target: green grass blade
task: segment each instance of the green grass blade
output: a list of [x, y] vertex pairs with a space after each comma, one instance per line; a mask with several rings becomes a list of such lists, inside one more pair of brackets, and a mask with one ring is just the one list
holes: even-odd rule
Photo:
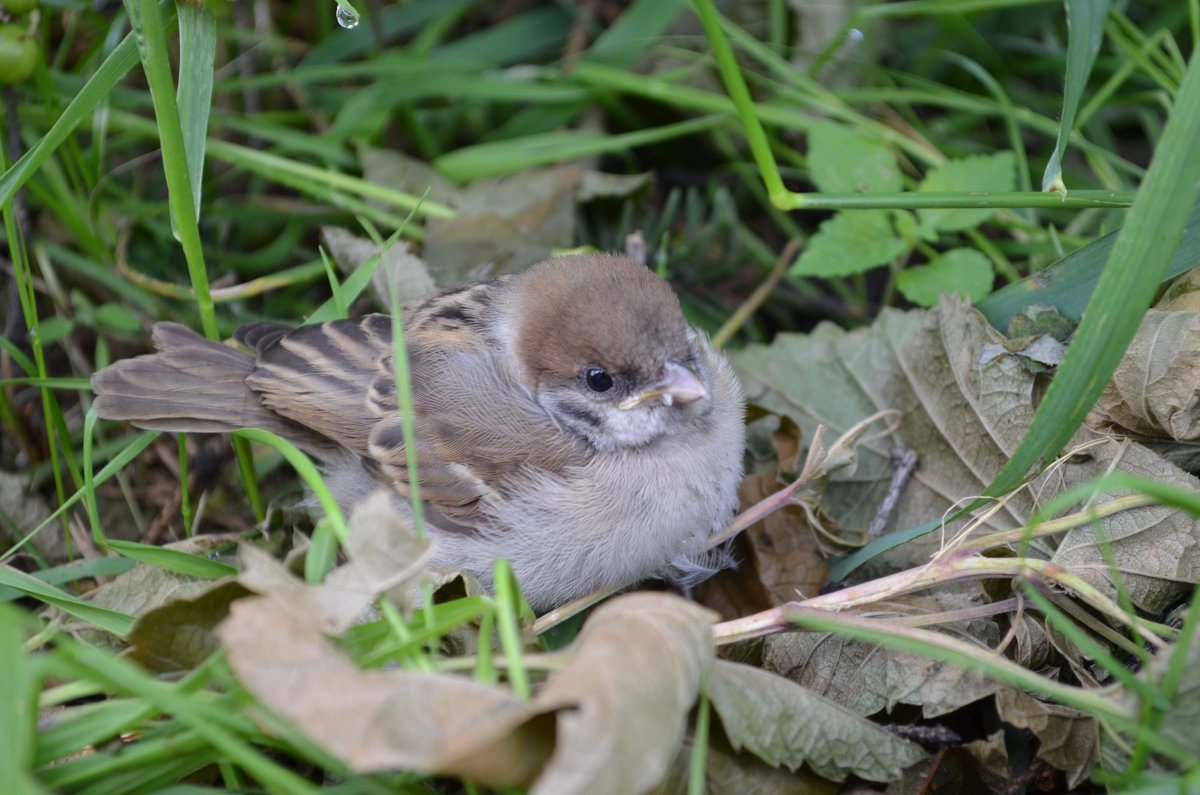
[[18, 189], [38, 170], [76, 127], [82, 121], [107, 97], [118, 83], [138, 62], [138, 52], [134, 38], [128, 35], [107, 57], [96, 72], [72, 99], [61, 115], [44, 135], [11, 167], [0, 176], [0, 205], [9, 201]]
[[193, 200], [186, 151], [166, 39], [166, 22], [156, 0], [126, 0], [126, 5], [137, 39], [144, 69], [155, 111], [172, 223], [186, 260], [195, 301], [205, 335], [212, 340], [219, 339], [214, 304], [210, 293], [197, 220], [197, 206]]
[[[1117, 238], [1118, 232], [1112, 232], [1069, 254], [1045, 270], [1002, 288], [978, 303], [977, 307], [993, 327], [1003, 330], [1011, 318], [1033, 303], [1054, 306], [1066, 317], [1079, 321], [1094, 292]], [[1200, 262], [1200, 203], [1192, 208], [1178, 247], [1175, 251], [1162, 278], [1169, 279], [1181, 274]]]
[[182, 574], [205, 578], [217, 579], [237, 575], [237, 569], [233, 566], [177, 550], [136, 542], [111, 539], [105, 541], [106, 546], [124, 556], [137, 561]]
[[22, 626], [26, 623], [26, 616], [8, 606], [0, 605], [0, 671], [5, 672], [0, 678], [0, 737], [4, 738], [0, 745], [0, 771], [6, 771], [4, 777], [6, 790], [15, 793], [29, 793], [38, 791], [27, 774], [33, 758], [34, 738], [36, 734], [36, 720], [37, 684], [35, 672], [24, 650]]
[[198, 218], [201, 204], [204, 158], [213, 87], [216, 40], [216, 23], [211, 9], [205, 4], [184, 2], [177, 5], [180, 35], [180, 53], [178, 103], [189, 179], [191, 184], [193, 203]]
[[283, 455], [314, 493], [330, 521], [332, 530], [339, 541], [344, 543], [348, 534], [345, 519], [340, 508], [327, 487], [316, 466], [304, 453], [288, 441], [277, 435], [260, 429], [240, 429], [232, 432], [233, 437], [264, 444], [274, 449]]
[[459, 149], [435, 159], [432, 164], [447, 178], [458, 181], [468, 181], [595, 155], [625, 151], [631, 148], [674, 139], [714, 128], [725, 122], [722, 116], [707, 116], [663, 126], [616, 135], [605, 135], [582, 130], [569, 130], [528, 136], [523, 138], [485, 143]]
[[1197, 198], [1197, 187], [1200, 182], [1200, 160], [1195, 153], [1195, 142], [1200, 139], [1200, 57], [1192, 57], [1176, 103], [1146, 177], [1141, 186], [1073, 340], [1025, 436], [1013, 456], [984, 493], [994, 496], [1006, 493], [1020, 483], [1039, 459], [1047, 460], [1061, 450], [1080, 425], [1120, 361], [1156, 291], [1181, 240], [1183, 228]]
[[1047, 164], [1042, 181], [1041, 190], [1046, 191], [1066, 192], [1066, 187], [1062, 181], [1061, 160], [1075, 122], [1076, 114], [1104, 34], [1104, 27], [1110, 4], [1110, 0], [1067, 0], [1066, 4], [1068, 32], [1068, 45], [1062, 114], [1055, 148]]
[[119, 636], [124, 636], [132, 626], [134, 618], [127, 614], [94, 605], [59, 589], [53, 587], [29, 575], [6, 566], [0, 566], [0, 585], [11, 588], [45, 603], [57, 607], [67, 613], [107, 631]]

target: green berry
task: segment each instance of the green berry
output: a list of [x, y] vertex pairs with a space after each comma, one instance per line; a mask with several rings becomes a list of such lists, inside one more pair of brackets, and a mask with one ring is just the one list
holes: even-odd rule
[[38, 42], [23, 26], [12, 24], [2, 24], [0, 28], [0, 84], [13, 84], [23, 82], [32, 75], [40, 57]]

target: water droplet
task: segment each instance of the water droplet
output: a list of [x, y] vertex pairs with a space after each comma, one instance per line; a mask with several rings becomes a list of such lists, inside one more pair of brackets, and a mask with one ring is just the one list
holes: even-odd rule
[[354, 29], [359, 23], [359, 15], [357, 11], [339, 4], [336, 7], [335, 16], [337, 23], [342, 27], [346, 29]]
[[854, 43], [862, 42], [865, 38], [863, 32], [857, 29], [850, 29], [846, 35], [847, 41]]

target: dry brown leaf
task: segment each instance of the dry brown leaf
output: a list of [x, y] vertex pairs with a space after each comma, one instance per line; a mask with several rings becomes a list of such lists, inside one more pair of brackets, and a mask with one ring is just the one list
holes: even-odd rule
[[460, 214], [451, 220], [429, 219], [422, 253], [431, 272], [440, 284], [451, 285], [516, 272], [553, 255], [554, 251], [573, 246], [575, 233], [575, 195], [583, 170], [573, 165], [553, 168], [528, 170], [497, 178], [474, 182], [460, 190], [456, 202]]
[[574, 658], [566, 669], [552, 675], [533, 703], [539, 711], [557, 711], [557, 741], [553, 755], [531, 792], [535, 795], [568, 795], [572, 793], [644, 793], [663, 780], [682, 742], [690, 709], [697, 697], [701, 679], [713, 656], [711, 629], [715, 614], [681, 598], [661, 593], [636, 593], [615, 598], [594, 611], [569, 649]]
[[1200, 311], [1200, 267], [1194, 267], [1172, 280], [1155, 305], [1156, 309], [1167, 311]]
[[241, 682], [267, 706], [293, 722], [301, 731], [359, 772], [405, 769], [424, 773], [457, 776], [493, 787], [526, 786], [533, 779], [552, 747], [553, 733], [549, 717], [538, 717], [530, 706], [501, 689], [454, 675], [404, 671], [360, 671], [349, 658], [325, 639], [309, 620], [276, 597], [243, 599], [233, 605], [230, 616], [217, 630], [233, 670]]
[[[391, 298], [393, 282], [398, 300], [402, 304], [430, 293], [437, 287], [424, 262], [412, 252], [407, 241], [397, 240], [385, 251], [372, 277], [372, 292], [378, 305], [391, 312]], [[355, 235], [340, 227], [326, 226], [321, 229], [322, 236], [331, 256], [345, 274], [352, 274], [372, 257], [380, 254], [380, 249], [373, 240]]]
[[[149, 564], [139, 564], [89, 593], [87, 599], [94, 604], [137, 617], [128, 642], [145, 646], [148, 658], [161, 657], [158, 667], [147, 658], [146, 663], [156, 670], [182, 670], [190, 666], [186, 661], [202, 660], [214, 647], [211, 639], [203, 636], [223, 618], [229, 600], [237, 597], [226, 586], [227, 580], [217, 580], [178, 573]], [[222, 534], [198, 536], [164, 545], [168, 549], [204, 557], [215, 549], [235, 542], [239, 536]], [[81, 636], [89, 642], [115, 649], [124, 647], [127, 643], [89, 625], [81, 630]]]
[[1200, 451], [1196, 443], [1200, 438], [1200, 312], [1162, 311], [1152, 309], [1147, 312], [1135, 337], [1088, 418], [1088, 424], [1095, 428], [1131, 435], [1140, 441], [1172, 440], [1178, 444], [1156, 444], [1154, 449], [1187, 469], [1195, 471], [1200, 460]]
[[243, 567], [238, 579], [245, 587], [259, 594], [276, 596], [303, 615], [311, 617], [320, 630], [328, 634], [339, 634], [364, 615], [379, 595], [387, 593], [404, 606], [412, 589], [424, 573], [423, 565], [428, 556], [430, 541], [416, 539], [407, 523], [390, 507], [390, 499], [384, 491], [378, 491], [361, 502], [355, 509], [348, 523], [347, 563], [333, 570], [321, 585], [307, 585], [290, 572], [285, 565], [258, 548], [247, 545], [242, 548]]
[[229, 580], [215, 581], [208, 580], [209, 586], [191, 598], [178, 598], [144, 613], [136, 620], [127, 637], [131, 646], [127, 656], [149, 670], [162, 673], [179, 673], [194, 669], [220, 647], [213, 629], [228, 615], [229, 606], [236, 600], [247, 596], [249, 592], [238, 583]]
[[[797, 506], [785, 506], [744, 532], [760, 581], [771, 597], [771, 607], [816, 595], [824, 584], [828, 582], [828, 568], [803, 509]], [[740, 494], [743, 507], [753, 505], [778, 490], [780, 486], [776, 478], [764, 475], [746, 477], [741, 486]]]
[[1075, 788], [1086, 778], [1091, 767], [1098, 759], [1098, 725], [1094, 717], [1073, 708], [1041, 701], [1023, 691], [1007, 687], [996, 693], [995, 702], [1000, 718], [1009, 725], [1030, 730], [1041, 742], [1036, 756], [1067, 774], [1069, 787]]
[[734, 538], [729, 552], [736, 566], [723, 569], [696, 586], [692, 595], [695, 601], [717, 612], [723, 621], [732, 620], [770, 609], [774, 605], [774, 601], [762, 582], [757, 570], [754, 552], [744, 533]]

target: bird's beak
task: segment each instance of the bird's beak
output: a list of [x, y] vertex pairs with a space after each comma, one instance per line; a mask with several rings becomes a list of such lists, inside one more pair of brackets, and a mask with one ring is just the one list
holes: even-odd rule
[[686, 404], [708, 397], [709, 390], [693, 372], [674, 360], [668, 360], [659, 371], [657, 380], [650, 389], [632, 397], [619, 404], [620, 409], [629, 410], [645, 401], [660, 397], [665, 405]]

